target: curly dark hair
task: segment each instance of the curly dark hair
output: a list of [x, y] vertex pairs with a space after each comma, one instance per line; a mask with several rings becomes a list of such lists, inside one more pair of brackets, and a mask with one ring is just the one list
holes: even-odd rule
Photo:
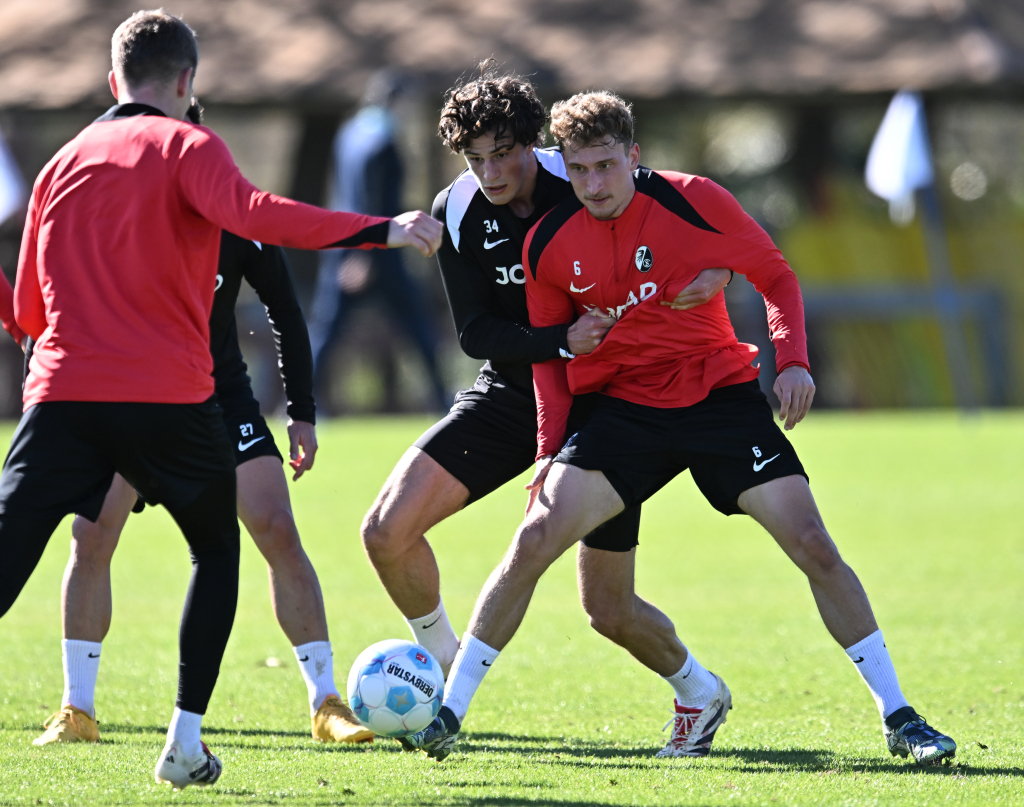
[[548, 116], [529, 81], [515, 74], [498, 75], [496, 62], [491, 58], [480, 63], [480, 76], [472, 81], [460, 81], [446, 93], [438, 129], [439, 138], [454, 152], [459, 153], [469, 145], [471, 140], [493, 130], [496, 137], [511, 136], [513, 141], [527, 145], [542, 145], [544, 141], [543, 127]]

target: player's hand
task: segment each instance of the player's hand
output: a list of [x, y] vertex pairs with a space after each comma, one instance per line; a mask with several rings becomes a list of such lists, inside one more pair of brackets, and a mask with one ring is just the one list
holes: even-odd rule
[[542, 488], [545, 480], [553, 465], [554, 459], [554, 455], [546, 455], [538, 458], [533, 479], [524, 487], [530, 492], [526, 509], [526, 514], [528, 515], [532, 506], [537, 499]]
[[387, 247], [392, 248], [410, 246], [415, 248], [426, 257], [432, 256], [441, 245], [443, 229], [442, 223], [421, 211], [412, 211], [398, 215], [389, 221]]
[[805, 417], [810, 408], [816, 388], [808, 371], [800, 366], [795, 365], [786, 368], [778, 375], [773, 389], [781, 403], [779, 415], [779, 421], [785, 421], [785, 430], [790, 430]]
[[314, 424], [306, 422], [289, 420], [287, 427], [290, 445], [290, 457], [289, 464], [294, 470], [293, 481], [297, 480], [305, 472], [313, 467], [318, 446]]
[[671, 301], [661, 301], [660, 305], [669, 306], [674, 310], [685, 310], [705, 304], [715, 297], [729, 282], [732, 274], [729, 269], [719, 268], [708, 268], [700, 272], [696, 278]]
[[616, 322], [615, 318], [597, 308], [590, 310], [576, 321], [569, 329], [567, 335], [569, 352], [575, 355], [582, 355], [590, 353], [601, 343], [608, 331]]

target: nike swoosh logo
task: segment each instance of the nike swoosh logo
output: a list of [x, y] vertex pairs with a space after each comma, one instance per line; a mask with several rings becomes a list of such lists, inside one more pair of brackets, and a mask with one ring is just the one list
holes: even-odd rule
[[594, 287], [597, 283], [592, 283], [592, 284], [582, 289], [574, 287], [576, 286], [571, 282], [570, 287], [570, 292], [577, 293], [582, 293]]
[[238, 451], [244, 451], [256, 443], [265, 438], [265, 436], [261, 436], [246, 443], [244, 443], [240, 440], [238, 444]]
[[489, 250], [504, 242], [510, 240], [507, 238], [496, 241], [492, 243], [485, 238], [484, 245], [485, 250]]
[[483, 666], [492, 666], [492, 664], [487, 662], [488, 661], [482, 661]]
[[438, 623], [440, 619], [440, 617], [439, 616], [436, 620], [428, 625], [423, 626], [423, 629], [428, 629], [432, 627]]
[[864, 657], [862, 656], [858, 658], [853, 660], [855, 664], [856, 663], [860, 663], [864, 661]]
[[308, 655], [298, 660], [302, 663], [309, 661], [309, 656]]
[[100, 654], [94, 654], [88, 653], [88, 657], [91, 658], [99, 658], [100, 656]]
[[763, 469], [763, 467], [772, 461], [780, 456], [780, 454], [777, 454], [771, 458], [759, 463], [755, 461], [753, 465], [753, 469], [756, 473]]

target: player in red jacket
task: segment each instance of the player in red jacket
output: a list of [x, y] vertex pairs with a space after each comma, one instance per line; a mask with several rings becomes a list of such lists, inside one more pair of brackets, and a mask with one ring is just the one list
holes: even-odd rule
[[[955, 754], [955, 743], [926, 724], [905, 699], [864, 590], [826, 532], [796, 452], [776, 424], [751, 363], [757, 349], [737, 341], [721, 296], [688, 311], [675, 311], [673, 296], [707, 266], [724, 266], [746, 275], [765, 298], [779, 372], [775, 388], [787, 430], [807, 414], [814, 392], [807, 361], [801, 296], [796, 278], [769, 238], [726, 191], [705, 178], [640, 168], [629, 106], [610, 93], [587, 93], [553, 106], [551, 130], [560, 147], [575, 194], [555, 208], [531, 230], [524, 246], [528, 304], [533, 327], [551, 326], [598, 308], [619, 319], [601, 344], [587, 356], [551, 360], [533, 367], [539, 426], [537, 466], [526, 516], [504, 560], [485, 585], [447, 683], [442, 712], [413, 742], [437, 760], [447, 757], [482, 676], [519, 627], [538, 579], [556, 558], [599, 524], [641, 503], [687, 468], [706, 499], [725, 515], [746, 513], [760, 522], [807, 577], [825, 626], [854, 662], [879, 706], [889, 751], [931, 764]], [[633, 593], [635, 544], [599, 550], [580, 548], [590, 556], [580, 577], [584, 606], [596, 628], [668, 680], [676, 691], [674, 735], [658, 756], [705, 756], [732, 703], [728, 687], [686, 651], [668, 618]], [[572, 395], [600, 391], [594, 413], [576, 434], [564, 434]]]
[[0, 267], [0, 321], [3, 327], [19, 346], [24, 347], [26, 335], [17, 324], [14, 314], [13, 291], [6, 277]]
[[22, 243], [14, 301], [18, 325], [36, 342], [24, 390], [24, 411], [0, 477], [0, 616], [9, 610], [31, 574], [57, 524], [72, 511], [95, 522], [116, 471], [149, 502], [166, 506], [184, 533], [192, 555], [193, 573], [182, 617], [178, 698], [155, 778], [180, 787], [217, 781], [222, 763], [201, 743], [200, 730], [232, 624], [237, 598], [239, 552], [235, 460], [214, 391], [209, 329], [222, 228], [254, 241], [303, 248], [415, 246], [429, 256], [439, 244], [441, 225], [420, 212], [387, 219], [326, 211], [259, 191], [242, 177], [224, 143], [212, 131], [185, 121], [199, 54], [194, 34], [182, 20], [161, 11], [135, 13], [114, 32], [110, 87], [119, 103], [62, 148], [37, 177], [30, 200]]

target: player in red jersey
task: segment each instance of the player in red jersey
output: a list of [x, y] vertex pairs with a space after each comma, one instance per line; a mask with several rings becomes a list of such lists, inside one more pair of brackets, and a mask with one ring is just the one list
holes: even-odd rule
[[[675, 311], [673, 296], [707, 266], [724, 266], [746, 275], [765, 298], [779, 372], [775, 388], [787, 430], [806, 415], [815, 391], [807, 363], [801, 294], [796, 278], [769, 238], [726, 191], [705, 178], [641, 168], [629, 107], [615, 95], [589, 92], [553, 106], [551, 131], [560, 146], [575, 196], [557, 206], [531, 230], [524, 247], [528, 304], [533, 327], [552, 326], [597, 307], [618, 318], [601, 345], [586, 356], [548, 361], [533, 368], [539, 420], [538, 455], [526, 518], [506, 556], [484, 587], [452, 671], [439, 717], [414, 742], [437, 760], [448, 756], [478, 684], [520, 625], [537, 581], [552, 562], [598, 524], [641, 503], [687, 468], [710, 504], [727, 515], [745, 513], [756, 519], [806, 575], [826, 628], [854, 662], [878, 704], [890, 752], [931, 764], [955, 754], [955, 743], [926, 724], [906, 702], [864, 590], [826, 532], [797, 454], [776, 424], [751, 363], [757, 349], [737, 342], [721, 296], [688, 311]], [[596, 552], [581, 583], [583, 603], [595, 627], [671, 683], [676, 691], [673, 737], [658, 756], [704, 756], [732, 704], [725, 682], [702, 667], [679, 640], [669, 619], [634, 594], [634, 547]], [[574, 394], [601, 392], [591, 418], [566, 441], [566, 415]]]
[[72, 511], [95, 522], [116, 471], [149, 502], [166, 506], [184, 533], [193, 558], [193, 573], [182, 617], [178, 698], [155, 778], [179, 787], [216, 782], [222, 763], [201, 743], [200, 730], [232, 624], [237, 597], [239, 541], [234, 457], [214, 391], [209, 329], [222, 228], [254, 241], [304, 248], [415, 246], [428, 256], [438, 247], [441, 225], [419, 212], [390, 220], [322, 210], [257, 190], [241, 176], [222, 140], [209, 130], [185, 121], [199, 54], [193, 32], [179, 19], [159, 10], [134, 14], [114, 32], [110, 87], [119, 103], [62, 148], [37, 177], [29, 204], [15, 288], [15, 314], [19, 326], [36, 342], [24, 390], [24, 411], [0, 478], [0, 616], [10, 610], [59, 522]]
[[6, 277], [0, 268], [0, 323], [18, 345], [24, 347], [26, 335], [17, 324], [14, 314], [13, 291]]

